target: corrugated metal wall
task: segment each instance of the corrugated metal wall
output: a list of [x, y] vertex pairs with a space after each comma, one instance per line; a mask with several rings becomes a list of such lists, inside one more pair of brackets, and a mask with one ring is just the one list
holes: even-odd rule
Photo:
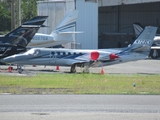
[[[160, 26], [160, 2], [156, 2], [158, 3], [147, 3], [143, 4], [125, 5], [117, 6], [103, 7], [99, 7], [99, 35], [104, 32], [125, 33], [133, 33], [133, 23], [138, 22], [142, 24], [142, 26], [150, 25], [159, 26]], [[158, 33], [160, 33], [160, 31], [158, 28]]]
[[99, 10], [98, 21], [99, 25], [98, 23], [98, 29], [99, 35], [104, 32], [108, 32], [110, 33], [117, 32], [118, 30], [118, 7], [100, 7]]
[[[99, 23], [98, 27], [99, 33], [98, 31], [99, 39], [99, 48], [106, 48], [113, 46], [113, 40], [118, 41], [119, 38], [121, 40], [122, 36], [121, 38], [122, 35], [119, 35], [115, 34], [117, 40], [113, 39], [110, 37], [104, 36], [107, 34], [103, 34], [106, 33], [109, 35], [108, 33], [131, 33], [133, 34], [128, 37], [123, 37], [122, 44], [125, 45], [124, 42], [126, 41], [133, 41], [134, 36], [132, 35], [134, 34], [133, 27], [133, 23], [137, 22], [141, 24], [142, 24], [142, 26], [152, 25], [153, 26], [160, 26], [160, 2], [156, 2], [158, 3], [149, 3], [141, 4], [125, 5], [117, 6], [103, 7], [99, 7]], [[160, 29], [158, 27], [157, 34], [159, 34], [160, 33]], [[118, 42], [116, 42], [114, 46], [118, 46]], [[127, 42], [129, 43], [131, 42]], [[105, 47], [104, 46], [105, 43]]]
[[[132, 25], [134, 22], [138, 22], [142, 24], [144, 26], [149, 25], [160, 26], [160, 2], [156, 2], [158, 3], [150, 3], [142, 4], [132, 5], [120, 6], [119, 11], [120, 11], [119, 15], [120, 17], [119, 21], [120, 19], [120, 32], [125, 32], [127, 31], [132, 32], [133, 28], [132, 30]], [[158, 29], [158, 33], [160, 32]], [[126, 28], [128, 29], [125, 29]]]
[[76, 42], [81, 44], [83, 50], [84, 49], [97, 49], [98, 47], [98, 4], [94, 2], [85, 2], [85, 0], [76, 0], [76, 9], [79, 10], [79, 15], [78, 17], [76, 30], [79, 31], [83, 31], [83, 33], [79, 34], [76, 35]]

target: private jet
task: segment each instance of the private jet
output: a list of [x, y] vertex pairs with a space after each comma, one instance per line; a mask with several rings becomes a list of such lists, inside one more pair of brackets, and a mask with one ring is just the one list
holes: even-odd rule
[[75, 41], [73, 39], [73, 34], [78, 33], [82, 33], [80, 32], [75, 32], [75, 28], [76, 22], [78, 15], [78, 11], [76, 10], [71, 10], [64, 18], [62, 21], [51, 34], [47, 34], [37, 33], [35, 35], [31, 41], [28, 45], [27, 48], [44, 47], [51, 47], [67, 43]]

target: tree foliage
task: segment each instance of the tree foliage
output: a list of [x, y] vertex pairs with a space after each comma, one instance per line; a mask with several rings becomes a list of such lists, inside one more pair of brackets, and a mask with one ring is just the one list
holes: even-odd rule
[[0, 31], [9, 31], [11, 28], [11, 17], [10, 4], [9, 5], [6, 1], [2, 1], [1, 3], [0, 1]]
[[[11, 0], [2, 0], [4, 1], [0, 1], [0, 32], [3, 31], [10, 31], [11, 29], [11, 2], [8, 2]], [[36, 1], [40, 1], [38, 0], [21, 0], [21, 16], [22, 20], [21, 23], [23, 23], [27, 21], [37, 15], [37, 5]], [[18, 22], [18, 0], [14, 0], [15, 10], [15, 26], [17, 26]]]
[[22, 16], [22, 23], [23, 23], [37, 15], [37, 5], [36, 1], [38, 0], [22, 0], [21, 2]]

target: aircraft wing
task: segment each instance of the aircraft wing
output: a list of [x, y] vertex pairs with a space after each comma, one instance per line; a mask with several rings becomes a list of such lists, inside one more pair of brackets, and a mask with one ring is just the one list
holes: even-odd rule
[[124, 48], [116, 48], [104, 49], [99, 49], [102, 51], [108, 52], [115, 53], [115, 54], [120, 52], [126, 49], [128, 47]]
[[76, 31], [78, 32], [74, 31], [76, 32], [70, 31], [68, 32], [59, 32], [59, 34], [72, 34], [83, 33], [83, 32], [79, 31], [81, 32]]
[[97, 66], [101, 64], [102, 62], [113, 61], [114, 61], [120, 58], [117, 54], [123, 50], [121, 49], [110, 49], [108, 50], [102, 49], [100, 50], [94, 50], [93, 52], [93, 50], [83, 54], [84, 55], [78, 55], [75, 57], [73, 58], [75, 59], [71, 59], [67, 61], [67, 65], [71, 65], [75, 64], [79, 66], [84, 66], [82, 65], [89, 64], [91, 66]]

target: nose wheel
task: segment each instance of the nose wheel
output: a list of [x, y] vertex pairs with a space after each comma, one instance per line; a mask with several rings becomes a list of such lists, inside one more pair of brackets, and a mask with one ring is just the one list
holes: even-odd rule
[[18, 73], [20, 73], [20, 75], [23, 71], [22, 66], [18, 65], [17, 66]]

